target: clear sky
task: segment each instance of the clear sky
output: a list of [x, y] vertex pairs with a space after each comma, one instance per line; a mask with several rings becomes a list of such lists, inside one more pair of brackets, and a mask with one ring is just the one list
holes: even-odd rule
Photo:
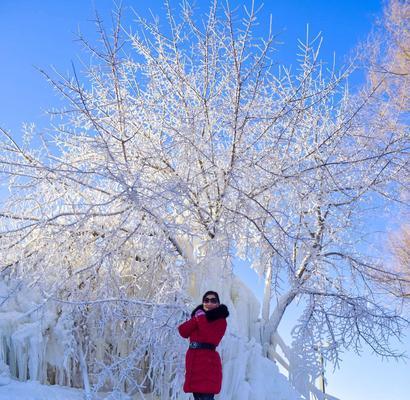
[[[71, 69], [71, 62], [77, 63], [80, 48], [75, 39], [77, 28], [90, 37], [94, 37], [93, 10], [97, 9], [105, 21], [109, 24], [109, 11], [113, 5], [112, 0], [0, 0], [0, 126], [18, 135], [22, 122], [34, 122], [40, 129], [48, 126], [48, 120], [44, 111], [59, 105], [59, 99], [35, 67], [51, 70], [51, 65], [63, 73]], [[261, 15], [261, 32], [263, 32], [271, 13], [273, 20], [273, 30], [280, 33], [279, 39], [282, 43], [277, 54], [278, 63], [294, 64], [298, 38], [304, 38], [307, 24], [312, 35], [322, 31], [324, 39], [321, 56], [331, 63], [335, 51], [338, 65], [343, 63], [359, 41], [365, 39], [375, 18], [381, 14], [382, 2], [378, 0], [266, 0]], [[408, 400], [410, 396], [410, 363], [383, 362], [365, 351], [361, 358], [349, 352], [344, 355], [341, 369], [332, 374], [328, 372], [329, 392], [343, 400]], [[125, 7], [131, 6], [139, 13], [147, 16], [150, 8], [154, 14], [163, 15], [162, 0], [122, 0]], [[251, 273], [238, 266], [238, 272], [245, 278], [256, 292], [263, 284]], [[410, 353], [410, 339], [400, 346]], [[202, 7], [208, 4], [208, 0], [196, 0]], [[234, 0], [230, 4], [237, 5], [250, 2]], [[171, 4], [177, 7], [179, 0], [171, 0]], [[131, 23], [132, 18], [127, 18], [127, 23]], [[130, 14], [130, 10], [125, 10], [125, 14]]]

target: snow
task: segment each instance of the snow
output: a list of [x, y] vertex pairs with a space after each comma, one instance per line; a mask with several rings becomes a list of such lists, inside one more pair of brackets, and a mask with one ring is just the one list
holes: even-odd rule
[[[224, 383], [222, 391], [216, 398], [220, 400], [224, 399], [241, 400], [301, 400], [300, 396], [290, 388], [284, 376], [278, 373], [276, 365], [267, 359], [260, 356], [258, 345], [253, 341], [246, 343], [238, 338], [230, 341], [230, 345], [225, 345], [223, 350], [224, 364]], [[29, 381], [21, 382], [10, 378], [8, 383], [0, 386], [0, 400], [84, 400], [84, 390], [70, 388], [57, 385], [43, 385], [36, 381]], [[115, 393], [99, 394], [97, 400], [138, 400], [143, 398], [137, 395], [132, 397]], [[154, 400], [150, 395], [146, 395], [143, 400]], [[239, 353], [232, 352], [239, 347], [243, 350]], [[240, 370], [233, 368], [236, 363], [240, 365]], [[231, 371], [237, 371], [233, 375]]]
[[42, 385], [37, 381], [32, 381], [20, 382], [13, 379], [8, 385], [0, 387], [0, 400], [54, 400], [58, 399], [65, 400], [84, 400], [83, 394], [83, 390], [70, 388], [54, 385], [52, 386]]
[[[36, 381], [32, 381], [20, 382], [12, 379], [9, 384], [5, 386], [0, 386], [0, 400], [84, 400], [84, 391], [81, 389], [70, 388], [57, 385], [43, 385]], [[100, 394], [96, 400], [131, 400], [131, 397], [125, 395], [114, 393], [110, 393], [108, 394]], [[148, 396], [145, 400], [150, 400]], [[135, 396], [135, 400], [139, 399]]]

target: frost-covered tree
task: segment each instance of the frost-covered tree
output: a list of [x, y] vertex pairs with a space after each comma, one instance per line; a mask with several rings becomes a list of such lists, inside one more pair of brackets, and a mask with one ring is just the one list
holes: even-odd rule
[[395, 285], [393, 293], [400, 297], [406, 299], [410, 299], [410, 227], [405, 225], [394, 235], [390, 239], [390, 243], [395, 259], [395, 263], [397, 270], [401, 275], [401, 279], [397, 283], [397, 285]]
[[[22, 145], [3, 129], [1, 169], [9, 179], [10, 196], [1, 213], [1, 274], [8, 283], [6, 302], [22, 288], [34, 291], [36, 303], [24, 311], [24, 317], [42, 312], [50, 316], [41, 320], [43, 331], [58, 322], [59, 332], [67, 332], [67, 346], [58, 353], [66, 360], [64, 368], [49, 364], [40, 379], [84, 386], [88, 393], [109, 387], [126, 392], [154, 392], [164, 399], [180, 398], [180, 343], [172, 332], [186, 308], [207, 288], [218, 290], [232, 311], [231, 332], [261, 342], [264, 355], [275, 359], [275, 346], [281, 341], [276, 333], [290, 303], [299, 300], [306, 308], [295, 334], [297, 352], [287, 358], [314, 359], [310, 353], [321, 343], [328, 342], [323, 355], [336, 362], [342, 348], [360, 348], [363, 341], [381, 355], [397, 356], [389, 346], [390, 337], [399, 336], [404, 320], [380, 299], [381, 276], [396, 278], [367, 247], [365, 223], [394, 195], [409, 139], [403, 130], [394, 130], [382, 120], [368, 121], [375, 91], [366, 89], [352, 96], [346, 83], [352, 67], [338, 71], [323, 64], [319, 59], [320, 36], [300, 44], [299, 66], [294, 70], [276, 66], [273, 60], [273, 34], [257, 40], [254, 35], [257, 11], [252, 3], [247, 10], [232, 12], [227, 4], [212, 3], [207, 16], [197, 17], [189, 3], [183, 1], [178, 19], [167, 2], [167, 27], [138, 18], [135, 31], [123, 33], [119, 11], [112, 34], [107, 34], [100, 20], [96, 20], [101, 43], [97, 47], [80, 37], [92, 60], [82, 65], [82, 74], [74, 67], [71, 76], [42, 72], [66, 101], [66, 108], [55, 113], [51, 131], [38, 142], [35, 132], [27, 127]], [[261, 323], [248, 289], [233, 276], [232, 265], [235, 257], [247, 258], [266, 281]], [[235, 388], [228, 388], [224, 398], [233, 398]]]
[[[377, 22], [375, 28], [365, 43], [360, 46], [361, 59], [365, 68], [368, 86], [375, 90], [375, 99], [373, 107], [369, 110], [371, 117], [378, 121], [383, 120], [385, 125], [390, 124], [390, 130], [402, 130], [404, 135], [409, 136], [410, 78], [410, 32], [408, 28], [410, 21], [410, 3], [400, 0], [389, 0], [385, 5], [382, 16]], [[397, 175], [397, 182], [400, 192], [395, 196], [398, 203], [396, 214], [392, 219], [400, 226], [396, 233], [391, 235], [388, 241], [390, 249], [394, 255], [392, 262], [400, 275], [398, 279], [388, 280], [391, 292], [399, 296], [406, 298], [408, 283], [408, 256], [406, 256], [408, 239], [408, 229], [407, 222], [409, 213], [410, 175], [410, 166], [408, 148], [405, 149], [406, 161], [401, 163], [401, 167]]]
[[375, 29], [364, 44], [360, 47], [361, 57], [368, 72], [368, 77], [372, 85], [379, 87], [378, 91], [380, 95], [399, 111], [408, 112], [410, 104], [409, 92], [410, 78], [410, 35], [408, 27], [410, 20], [410, 6], [407, 1], [399, 0], [389, 0], [385, 5], [383, 15], [377, 22]]

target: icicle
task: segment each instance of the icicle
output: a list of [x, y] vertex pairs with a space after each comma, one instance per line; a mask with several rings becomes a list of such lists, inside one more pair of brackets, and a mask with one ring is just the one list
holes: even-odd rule
[[0, 386], [4, 386], [9, 384], [11, 381], [10, 375], [10, 371], [8, 366], [5, 362], [1, 361], [0, 362]]

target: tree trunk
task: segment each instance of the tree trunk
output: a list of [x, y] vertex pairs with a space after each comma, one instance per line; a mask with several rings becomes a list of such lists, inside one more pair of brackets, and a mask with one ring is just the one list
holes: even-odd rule
[[297, 294], [297, 290], [290, 290], [279, 298], [276, 306], [269, 320], [264, 327], [262, 339], [263, 344], [265, 347], [265, 344], [269, 345], [273, 339], [273, 336], [277, 331], [279, 325], [288, 305], [293, 301]]

